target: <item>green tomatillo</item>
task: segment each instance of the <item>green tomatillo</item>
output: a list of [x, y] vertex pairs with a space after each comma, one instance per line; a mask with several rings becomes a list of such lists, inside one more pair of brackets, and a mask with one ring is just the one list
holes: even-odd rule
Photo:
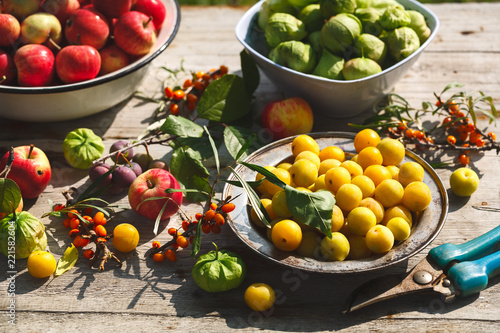
[[214, 244], [216, 250], [212, 251], [200, 256], [192, 270], [192, 275], [195, 282], [199, 287], [208, 292], [220, 292], [230, 290], [238, 287], [244, 279], [246, 271], [246, 266], [242, 259], [236, 254], [232, 252], [224, 250], [219, 251], [216, 245]]
[[30, 254], [35, 251], [44, 251], [47, 244], [47, 238], [44, 224], [37, 218], [28, 212], [24, 211], [19, 213], [11, 213], [0, 220], [0, 252], [6, 256], [12, 252], [15, 248], [15, 259], [23, 259], [29, 257]]
[[93, 161], [101, 157], [104, 150], [104, 146], [101, 138], [90, 129], [84, 128], [80, 128], [68, 133], [63, 143], [64, 156], [68, 163], [73, 167], [81, 169], [89, 169], [92, 165]]

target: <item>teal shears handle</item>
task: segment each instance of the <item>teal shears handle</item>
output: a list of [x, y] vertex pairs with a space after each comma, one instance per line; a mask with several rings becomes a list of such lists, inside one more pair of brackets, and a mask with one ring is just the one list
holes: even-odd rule
[[458, 262], [454, 265], [447, 272], [448, 277], [454, 282], [456, 288], [460, 291], [460, 295], [464, 297], [485, 289], [488, 283], [488, 279], [500, 273], [500, 235], [500, 225], [490, 231], [468, 242], [459, 245], [451, 244], [443, 244], [431, 250], [429, 254], [436, 263], [444, 270], [451, 262]]

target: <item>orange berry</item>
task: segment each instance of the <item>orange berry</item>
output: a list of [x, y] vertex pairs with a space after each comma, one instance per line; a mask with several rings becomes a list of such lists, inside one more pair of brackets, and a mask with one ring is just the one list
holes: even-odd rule
[[94, 251], [90, 249], [88, 249], [84, 251], [84, 257], [90, 260], [94, 255]]
[[177, 90], [175, 90], [174, 93], [173, 97], [175, 100], [179, 100], [184, 98], [185, 96], [185, 92], [183, 90], [179, 89]]
[[212, 210], [216, 210], [217, 208], [217, 204], [216, 203], [212, 203], [211, 202], [210, 207]]
[[202, 219], [203, 215], [202, 213], [196, 213], [195, 217], [198, 221]]
[[[448, 103], [448, 109], [452, 112], [457, 112], [458, 110], [458, 106], [456, 102], [455, 104], [455, 100], [454, 102], [453, 100]], [[462, 117], [464, 116], [460, 116], [458, 117]]]
[[203, 80], [209, 82], [211, 79], [211, 75], [206, 73], [202, 76], [202, 78]]
[[172, 262], [175, 262], [177, 258], [175, 252], [173, 250], [169, 249], [165, 252], [165, 257]]
[[413, 138], [414, 136], [413, 131], [410, 129], [409, 129], [405, 131], [405, 136], [408, 138]]
[[415, 131], [413, 131], [413, 135], [419, 140], [420, 140], [424, 139], [425, 135], [425, 133], [421, 131], [417, 130]]
[[206, 234], [207, 234], [211, 231], [211, 227], [209, 223], [203, 223], [201, 227], [203, 232]]
[[196, 76], [199, 80], [200, 79], [205, 75], [205, 72], [201, 71], [198, 71], [196, 74]]
[[225, 223], [225, 219], [223, 215], [219, 213], [217, 213], [214, 217], [214, 221], [219, 225], [223, 225]]
[[478, 139], [480, 138], [480, 134], [479, 133], [474, 131], [475, 132], [471, 132], [470, 135], [469, 139], [470, 143], [475, 144]]
[[186, 89], [192, 86], [193, 84], [192, 80], [190, 79], [186, 79], [183, 84], [183, 88]]
[[71, 218], [67, 218], [63, 220], [63, 223], [64, 227], [69, 228], [70, 226], [70, 224]]
[[187, 247], [189, 245], [189, 241], [185, 238], [187, 237], [182, 236], [178, 236], [176, 241], [179, 246], [183, 248]]
[[71, 209], [67, 214], [68, 217], [71, 218], [77, 217], [77, 215], [75, 215], [80, 213], [77, 210], [73, 209]]
[[93, 220], [94, 224], [99, 225], [105, 225], [107, 221], [103, 212], [99, 211], [94, 216]]
[[153, 241], [152, 246], [152, 248], [160, 248], [161, 246], [160, 242], [158, 241]]
[[166, 87], [164, 91], [165, 92], [165, 96], [170, 99], [171, 98], [173, 97], [174, 93], [171, 87]]
[[189, 227], [190, 223], [187, 221], [183, 221], [182, 224], [182, 228], [185, 232]]
[[495, 141], [496, 139], [496, 134], [494, 132], [490, 132], [486, 135], [490, 138], [491, 138], [491, 140]]
[[74, 246], [77, 247], [84, 247], [88, 244], [90, 240], [82, 237], [81, 235], [77, 235], [73, 241]]
[[483, 147], [485, 144], [485, 140], [481, 138], [478, 138], [475, 143], [477, 147]]
[[172, 245], [171, 243], [172, 248], [177, 249], [179, 248], [179, 245], [177, 243], [173, 243]]
[[228, 213], [232, 212], [235, 208], [235, 204], [233, 203], [228, 203], [226, 204], [221, 207], [221, 209], [224, 213]]
[[221, 228], [220, 225], [216, 224], [212, 224], [214, 225], [211, 225], [211, 231], [216, 234], [217, 234], [221, 232]]
[[449, 126], [453, 120], [451, 117], [447, 117], [443, 120], [442, 125], [445, 126]]
[[188, 94], [187, 94], [186, 98], [188, 102], [196, 103], [198, 101], [198, 97], [195, 95], [191, 93], [190, 93]]
[[435, 105], [439, 107], [440, 105], [441, 107], [442, 103], [440, 100], [437, 100], [435, 104]]
[[401, 131], [406, 130], [406, 121], [402, 121], [404, 122], [400, 122], [398, 126], [398, 129]]
[[74, 217], [75, 218], [71, 218], [69, 222], [69, 227], [72, 229], [78, 229], [80, 222], [78, 218]]
[[466, 127], [465, 125], [465, 129], [467, 132], [471, 132], [475, 131], [475, 127], [474, 123], [467, 123]]
[[103, 225], [96, 225], [94, 228], [94, 230], [98, 236], [103, 237], [105, 237], [107, 235], [107, 231]]
[[173, 236], [177, 234], [177, 229], [172, 227], [168, 229], [168, 234], [172, 236]]
[[169, 107], [170, 112], [174, 115], [177, 115], [179, 113], [179, 109], [180, 109], [178, 104], [174, 103], [171, 103]]
[[223, 75], [227, 74], [228, 72], [228, 67], [227, 67], [223, 65], [221, 65], [219, 69], [220, 74]]
[[56, 204], [53, 209], [55, 211], [59, 211], [65, 208], [65, 205], [61, 204]]
[[459, 136], [459, 140], [462, 141], [466, 141], [469, 135], [469, 133], [465, 131], [461, 132], [460, 132]]
[[204, 217], [205, 221], [209, 221], [213, 220], [213, 219], [215, 215], [216, 214], [214, 210], [209, 210], [205, 213]]
[[98, 237], [100, 238], [97, 238], [97, 242], [100, 243], [104, 243], [108, 241], [104, 238], [102, 237]]
[[153, 260], [156, 262], [163, 262], [165, 258], [164, 254], [162, 253], [157, 253], [153, 254]]
[[201, 91], [204, 90], [205, 87], [204, 86], [202, 82], [200, 81], [196, 81], [194, 82], [194, 86], [197, 90]]
[[431, 137], [426, 137], [426, 141], [431, 144], [435, 143], [434, 142], [434, 139]]
[[85, 215], [91, 215], [92, 213], [92, 209], [91, 207], [87, 207], [83, 209], [85, 210], [83, 211]]
[[89, 215], [84, 215], [82, 218], [90, 223], [93, 223], [93, 221], [92, 217], [88, 216]]
[[71, 229], [69, 233], [69, 236], [73, 238], [74, 237], [80, 233], [81, 232], [77, 229]]
[[453, 146], [456, 142], [456, 138], [454, 136], [450, 135], [447, 138], [448, 143], [452, 144]]
[[465, 154], [461, 154], [458, 159], [461, 164], [465, 166], [469, 164], [469, 157]]
[[196, 104], [194, 102], [190, 101], [189, 100], [186, 104], [186, 106], [189, 111], [193, 111], [196, 107]]

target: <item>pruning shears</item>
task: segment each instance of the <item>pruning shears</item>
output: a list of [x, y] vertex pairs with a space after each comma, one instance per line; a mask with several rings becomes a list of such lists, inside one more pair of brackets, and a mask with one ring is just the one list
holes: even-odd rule
[[445, 302], [450, 302], [457, 297], [466, 297], [478, 293], [487, 287], [489, 279], [500, 274], [500, 225], [486, 233], [474, 239], [459, 245], [448, 243], [431, 249], [427, 256], [403, 277], [396, 275], [382, 276], [369, 281], [356, 289], [348, 299], [344, 313], [348, 313], [378, 302], [400, 296], [420, 292], [434, 292], [443, 296]]

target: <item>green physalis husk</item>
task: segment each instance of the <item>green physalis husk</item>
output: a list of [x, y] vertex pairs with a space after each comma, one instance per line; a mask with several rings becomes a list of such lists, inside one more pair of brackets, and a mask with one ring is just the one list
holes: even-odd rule
[[91, 129], [84, 128], [80, 128], [68, 133], [63, 143], [64, 156], [68, 163], [73, 167], [81, 169], [89, 169], [92, 165], [93, 161], [101, 157], [104, 150], [104, 146], [101, 138], [94, 133]]
[[220, 292], [230, 290], [238, 287], [244, 279], [246, 271], [246, 266], [242, 259], [236, 254], [232, 252], [224, 250], [218, 250], [216, 245], [214, 244], [216, 250], [200, 256], [192, 270], [192, 275], [194, 280], [199, 287], [208, 292]]
[[0, 252], [6, 256], [10, 253], [12, 248], [15, 248], [15, 259], [23, 259], [29, 257], [30, 254], [35, 251], [44, 251], [47, 244], [47, 238], [44, 224], [37, 218], [28, 212], [23, 211], [18, 213], [11, 213], [0, 220]]

